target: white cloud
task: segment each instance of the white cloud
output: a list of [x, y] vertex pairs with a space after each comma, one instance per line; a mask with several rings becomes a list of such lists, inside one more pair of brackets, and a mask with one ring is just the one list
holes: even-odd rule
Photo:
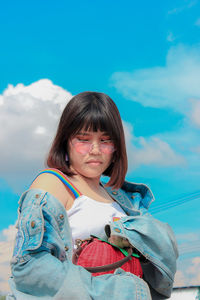
[[169, 51], [166, 60], [166, 66], [162, 67], [156, 67], [148, 69], [142, 69], [131, 72], [117, 72], [113, 74], [111, 80], [116, 89], [126, 97], [140, 103], [144, 106], [148, 106], [160, 108], [170, 108], [181, 113], [186, 114], [190, 106], [188, 99], [193, 98], [200, 98], [200, 47], [187, 48], [181, 45], [176, 47], [172, 47]]
[[[15, 88], [13, 85], [9, 85], [8, 87], [4, 92], [3, 96], [5, 97], [9, 97], [16, 96], [22, 107], [28, 110], [35, 107], [34, 99], [38, 99], [41, 101], [48, 102], [52, 102], [55, 104], [59, 104], [59, 105], [61, 109], [62, 110], [66, 104], [66, 97], [67, 99], [71, 98], [71, 94], [65, 90], [58, 86], [53, 84], [49, 79], [42, 79], [38, 81], [33, 83], [28, 86], [24, 86], [22, 83], [18, 84]], [[21, 98], [19, 101], [19, 97]], [[25, 97], [28, 96], [27, 98]]]
[[169, 11], [168, 12], [169, 15], [177, 14], [182, 12], [183, 11], [193, 7], [194, 6], [198, 3], [198, 0], [186, 0], [184, 5], [174, 8]]
[[200, 248], [200, 231], [197, 230], [197, 231], [178, 234], [176, 235], [176, 239], [178, 243], [179, 253], [180, 256], [178, 260], [178, 270], [175, 277], [175, 286], [191, 286], [200, 285], [200, 256], [198, 255]]
[[127, 98], [146, 106], [157, 108], [165, 108], [177, 112], [183, 116], [183, 120], [178, 125], [174, 131], [166, 131], [150, 137], [146, 139], [142, 138], [133, 139], [134, 144], [139, 144], [135, 152], [134, 147], [130, 148], [132, 152], [131, 156], [134, 157], [134, 162], [132, 159], [131, 164], [134, 165], [137, 160], [146, 164], [153, 163], [165, 166], [176, 165], [182, 165], [187, 172], [187, 176], [196, 174], [196, 178], [200, 176], [199, 151], [200, 144], [199, 143], [200, 137], [199, 133], [200, 125], [200, 52], [200, 46], [192, 47], [177, 46], [170, 49], [166, 59], [166, 66], [162, 67], [157, 67], [137, 70], [133, 72], [117, 72], [112, 75], [111, 80], [116, 89]]
[[143, 159], [144, 164], [148, 164], [153, 163], [153, 164], [158, 163], [159, 165], [168, 166], [178, 165], [183, 163], [184, 159], [180, 156], [176, 154], [175, 153], [169, 145], [168, 143], [156, 137], [152, 137], [148, 140], [147, 140], [142, 137], [140, 137], [140, 143], [142, 147], [142, 150], [138, 151], [138, 153], [136, 153], [136, 161], [142, 161]]
[[198, 99], [191, 99], [190, 101], [191, 105], [191, 109], [189, 113], [189, 116], [194, 125], [195, 125], [200, 128], [200, 100]]
[[3, 177], [16, 188], [21, 192], [19, 189], [19, 182], [20, 178], [26, 178], [28, 173], [30, 177], [26, 179], [31, 181], [31, 176], [44, 167], [43, 163], [56, 130], [58, 120], [64, 107], [71, 98], [72, 96], [69, 92], [60, 87], [55, 85], [49, 79], [43, 79], [26, 86], [19, 84], [15, 87], [10, 84], [0, 97], [0, 129], [0, 163], [1, 167], [0, 172], [0, 177]]
[[176, 287], [180, 287], [187, 286], [187, 278], [185, 278], [184, 274], [182, 274], [184, 273], [178, 270], [175, 275], [175, 279], [174, 286]]
[[190, 286], [199, 286], [200, 284], [200, 257], [198, 256], [191, 258], [181, 258], [178, 262], [178, 270], [175, 276], [175, 280], [174, 285], [175, 287]]
[[34, 130], [35, 134], [44, 135], [46, 132], [47, 131], [46, 128], [45, 128], [42, 126], [38, 126], [35, 130], [35, 132]]
[[148, 138], [134, 136], [133, 131], [132, 125], [126, 122], [123, 122], [125, 132], [127, 148], [128, 155], [129, 161], [129, 170], [133, 169], [141, 165], [149, 165], [154, 164], [152, 165], [167, 166], [184, 165], [185, 161], [184, 157], [174, 152], [168, 143], [159, 138], [155, 136], [152, 136]]
[[200, 257], [196, 257], [192, 259], [192, 265], [189, 266], [188, 271], [189, 274], [199, 274], [199, 283], [200, 281]]
[[0, 96], [0, 106], [3, 105], [4, 101], [3, 103], [3, 98], [4, 97]]
[[16, 225], [10, 225], [9, 227], [4, 229], [5, 230], [2, 230], [0, 239], [0, 243], [3, 240], [8, 242], [12, 241], [11, 242], [14, 240], [17, 230], [15, 226]]
[[5, 293], [10, 290], [9, 289], [8, 283], [8, 279], [11, 273], [10, 266], [10, 262], [12, 255], [14, 243], [14, 239], [16, 234], [16, 229], [14, 225], [10, 225], [9, 228], [4, 229], [2, 232], [0, 232], [1, 239], [0, 244], [0, 271], [1, 269], [0, 277], [0, 291], [4, 293]]
[[191, 148], [190, 150], [193, 152], [198, 153], [196, 154], [200, 154], [200, 144], [199, 146]]
[[190, 233], [185, 233], [177, 234], [176, 237], [178, 241], [179, 239], [179, 243], [182, 242], [180, 243], [184, 242], [188, 242], [189, 245], [191, 242], [200, 241], [200, 232], [188, 232]]

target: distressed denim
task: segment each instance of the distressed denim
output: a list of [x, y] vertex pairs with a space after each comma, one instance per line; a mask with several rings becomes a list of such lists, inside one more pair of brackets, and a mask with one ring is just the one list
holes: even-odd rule
[[72, 264], [72, 241], [71, 232], [65, 208], [54, 196], [47, 192], [39, 189], [31, 189], [22, 194], [19, 203], [17, 228], [18, 228], [11, 264], [12, 275], [9, 281], [11, 294], [7, 296], [7, 300], [34, 300], [38, 299], [49, 300], [60, 300], [65, 299], [86, 300], [90, 299], [99, 300], [109, 299], [130, 300], [166, 299], [170, 296], [176, 268], [177, 248], [173, 233], [169, 225], [160, 222], [152, 217], [148, 212], [148, 208], [154, 197], [148, 187], [142, 184], [136, 184], [125, 182], [121, 190], [106, 189], [121, 206], [128, 215], [116, 222], [111, 222], [107, 228], [111, 233], [126, 237], [129, 241], [146, 259], [142, 264], [144, 278], [142, 279], [119, 268], [115, 273], [94, 277], [82, 267]]

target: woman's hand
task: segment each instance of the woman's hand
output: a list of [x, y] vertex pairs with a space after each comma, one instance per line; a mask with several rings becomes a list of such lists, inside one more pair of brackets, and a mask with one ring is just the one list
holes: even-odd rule
[[120, 237], [116, 235], [111, 235], [108, 240], [111, 243], [121, 248], [130, 247], [132, 247], [128, 240], [125, 238]]

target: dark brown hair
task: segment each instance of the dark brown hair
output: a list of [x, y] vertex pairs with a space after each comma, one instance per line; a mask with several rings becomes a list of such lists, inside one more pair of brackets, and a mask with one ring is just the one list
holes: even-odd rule
[[127, 170], [127, 157], [125, 143], [124, 133], [121, 118], [118, 110], [112, 99], [104, 93], [94, 92], [83, 92], [73, 97], [66, 106], [62, 114], [58, 127], [57, 132], [47, 159], [47, 165], [52, 168], [56, 168], [63, 172], [69, 176], [75, 175], [73, 174], [65, 158], [67, 151], [68, 140], [82, 129], [86, 130], [107, 132], [113, 141], [116, 149], [113, 155], [113, 161], [103, 174], [110, 177], [110, 179], [106, 186], [112, 186], [112, 188], [120, 188], [124, 181]]

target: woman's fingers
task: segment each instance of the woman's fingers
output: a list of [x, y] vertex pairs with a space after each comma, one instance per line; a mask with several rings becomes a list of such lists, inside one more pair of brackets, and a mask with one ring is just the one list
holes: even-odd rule
[[125, 238], [120, 237], [115, 235], [111, 235], [109, 239], [107, 240], [111, 243], [121, 248], [128, 247], [130, 247], [131, 246], [128, 240]]

